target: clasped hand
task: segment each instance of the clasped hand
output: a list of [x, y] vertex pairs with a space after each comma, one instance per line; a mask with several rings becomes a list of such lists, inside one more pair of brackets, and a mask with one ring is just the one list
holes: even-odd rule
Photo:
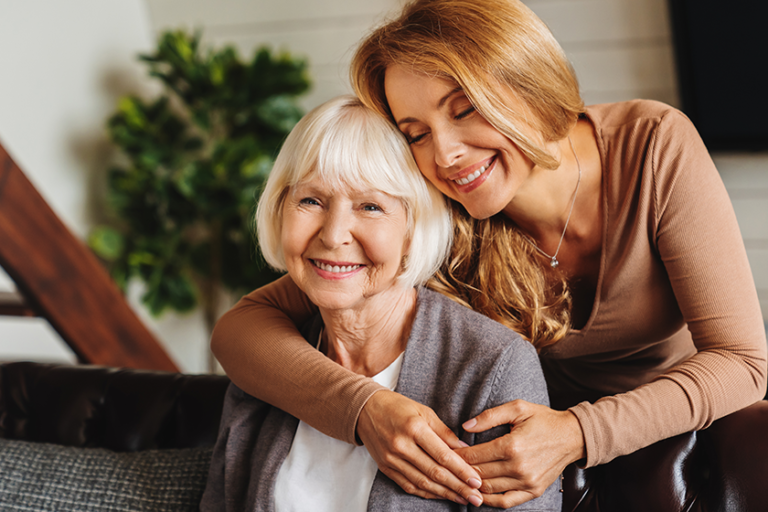
[[462, 425], [466, 431], [476, 433], [501, 425], [510, 425], [510, 432], [492, 441], [470, 447], [464, 443], [427, 407], [394, 392], [380, 391], [372, 396], [361, 413], [356, 431], [382, 472], [410, 494], [432, 499], [447, 499], [459, 503], [507, 508], [518, 505], [541, 495], [559, 476], [568, 464], [584, 457], [584, 443], [581, 428], [575, 415], [567, 411], [556, 411], [542, 405], [516, 400], [486, 411]]

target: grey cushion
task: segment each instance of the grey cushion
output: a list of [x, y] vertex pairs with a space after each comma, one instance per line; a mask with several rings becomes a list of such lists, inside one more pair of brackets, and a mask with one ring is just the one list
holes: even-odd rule
[[39, 511], [196, 511], [206, 483], [212, 448], [157, 450], [121, 453], [99, 448], [80, 448], [12, 440], [0, 439], [0, 510]]

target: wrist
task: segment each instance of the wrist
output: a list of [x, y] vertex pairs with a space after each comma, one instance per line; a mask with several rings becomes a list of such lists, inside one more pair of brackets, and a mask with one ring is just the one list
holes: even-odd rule
[[586, 445], [583, 430], [577, 416], [569, 410], [563, 411], [565, 415], [567, 435], [565, 441], [568, 451], [568, 463], [576, 462], [586, 458]]
[[365, 445], [363, 439], [370, 430], [373, 429], [373, 415], [375, 414], [375, 410], [380, 404], [379, 400], [386, 400], [386, 393], [394, 393], [386, 388], [382, 388], [375, 391], [366, 401], [359, 413], [355, 427], [355, 441], [358, 446]]

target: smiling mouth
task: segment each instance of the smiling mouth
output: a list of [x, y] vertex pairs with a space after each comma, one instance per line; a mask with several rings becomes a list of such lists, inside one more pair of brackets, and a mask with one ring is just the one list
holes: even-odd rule
[[317, 267], [327, 272], [334, 273], [344, 273], [353, 271], [363, 266], [359, 264], [355, 265], [347, 265], [343, 266], [333, 265], [326, 264], [316, 260], [309, 260]]
[[487, 170], [492, 166], [496, 159], [496, 156], [493, 159], [483, 166], [482, 166], [475, 171], [469, 175], [454, 181], [460, 185], [466, 185], [473, 182], [483, 174]]

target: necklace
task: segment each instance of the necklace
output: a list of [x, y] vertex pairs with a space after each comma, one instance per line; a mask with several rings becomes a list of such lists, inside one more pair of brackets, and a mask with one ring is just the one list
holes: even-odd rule
[[582, 175], [582, 171], [581, 166], [570, 136], [569, 135], [568, 140], [577, 164], [578, 172], [578, 180], [573, 194], [569, 213], [566, 220], [565, 225], [556, 249], [555, 253], [551, 256], [538, 247], [535, 241], [523, 233], [524, 238], [540, 253], [550, 259], [550, 265], [553, 269], [559, 266], [559, 261], [556, 259], [563, 241], [574, 207]]

